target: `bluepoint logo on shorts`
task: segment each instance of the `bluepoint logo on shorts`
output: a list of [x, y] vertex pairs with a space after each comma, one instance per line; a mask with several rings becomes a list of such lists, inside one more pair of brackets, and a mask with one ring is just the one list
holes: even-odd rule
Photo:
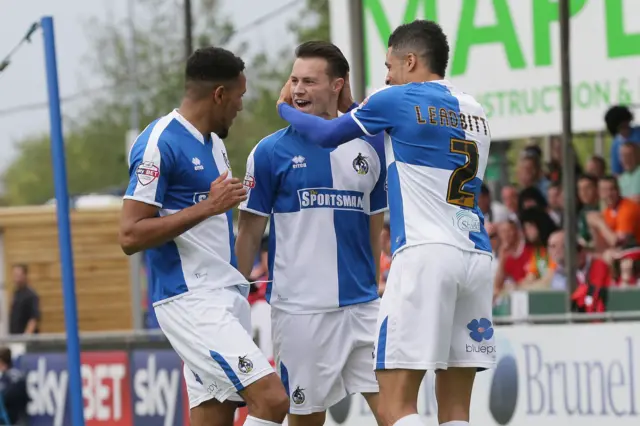
[[338, 190], [330, 188], [310, 188], [298, 190], [299, 200], [301, 209], [316, 208], [331, 208], [347, 210], [360, 211], [364, 211], [364, 193], [356, 191]]
[[494, 331], [492, 326], [492, 322], [486, 318], [480, 318], [480, 320], [474, 319], [466, 326], [470, 331], [470, 337], [475, 341], [479, 343], [485, 340], [489, 340], [493, 337]]
[[475, 319], [468, 323], [466, 328], [470, 331], [469, 335], [471, 339], [480, 344], [466, 344], [466, 352], [470, 353], [493, 354], [497, 351], [494, 345], [488, 345], [482, 342], [491, 340], [494, 334], [494, 330], [492, 326], [492, 322], [486, 318], [480, 318], [479, 320]]

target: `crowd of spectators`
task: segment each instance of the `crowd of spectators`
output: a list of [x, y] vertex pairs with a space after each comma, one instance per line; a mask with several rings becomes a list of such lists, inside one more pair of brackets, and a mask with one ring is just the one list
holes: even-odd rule
[[516, 184], [502, 187], [499, 200], [495, 200], [486, 185], [482, 189], [479, 205], [485, 217], [485, 225], [491, 239], [494, 255], [494, 300], [497, 305], [501, 304], [513, 289], [532, 290], [544, 289], [569, 290], [564, 269], [565, 245], [565, 228], [575, 225], [578, 237], [576, 242], [577, 258], [577, 286], [572, 295], [575, 309], [585, 311], [604, 311], [607, 304], [591, 296], [602, 289], [614, 286], [638, 286], [640, 274], [640, 127], [632, 127], [633, 116], [626, 107], [615, 106], [606, 113], [605, 122], [613, 140], [610, 156], [610, 174], [607, 174], [607, 159], [594, 155], [584, 165], [576, 164], [577, 218], [565, 224], [560, 144], [556, 139], [551, 146], [551, 161], [545, 164], [539, 146], [527, 146], [521, 153], [516, 166]]

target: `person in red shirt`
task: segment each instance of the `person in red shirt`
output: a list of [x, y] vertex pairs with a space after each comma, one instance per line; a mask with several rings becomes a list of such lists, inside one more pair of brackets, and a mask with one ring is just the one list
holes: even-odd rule
[[518, 285], [527, 275], [527, 268], [530, 260], [533, 254], [533, 247], [527, 244], [524, 239], [519, 224], [515, 218], [512, 218], [500, 224], [498, 230], [500, 241], [500, 251], [498, 255], [496, 272], [494, 284], [494, 293], [496, 296], [514, 286]]

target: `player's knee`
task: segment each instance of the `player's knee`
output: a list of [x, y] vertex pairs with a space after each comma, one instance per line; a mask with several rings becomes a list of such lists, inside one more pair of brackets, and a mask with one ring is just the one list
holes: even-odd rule
[[243, 392], [243, 396], [248, 406], [249, 414], [255, 417], [279, 423], [283, 421], [289, 409], [289, 400], [285, 390], [279, 378], [273, 373], [257, 381], [248, 387]]

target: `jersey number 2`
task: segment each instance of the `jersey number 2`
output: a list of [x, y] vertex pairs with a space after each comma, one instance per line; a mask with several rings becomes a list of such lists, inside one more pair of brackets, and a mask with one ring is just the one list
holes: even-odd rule
[[463, 190], [464, 185], [472, 180], [476, 176], [478, 169], [479, 157], [477, 144], [473, 141], [463, 140], [453, 138], [450, 142], [450, 152], [465, 155], [467, 159], [464, 165], [455, 169], [451, 175], [448, 185], [447, 198], [448, 203], [464, 207], [472, 208], [475, 203], [475, 194], [467, 191]]

